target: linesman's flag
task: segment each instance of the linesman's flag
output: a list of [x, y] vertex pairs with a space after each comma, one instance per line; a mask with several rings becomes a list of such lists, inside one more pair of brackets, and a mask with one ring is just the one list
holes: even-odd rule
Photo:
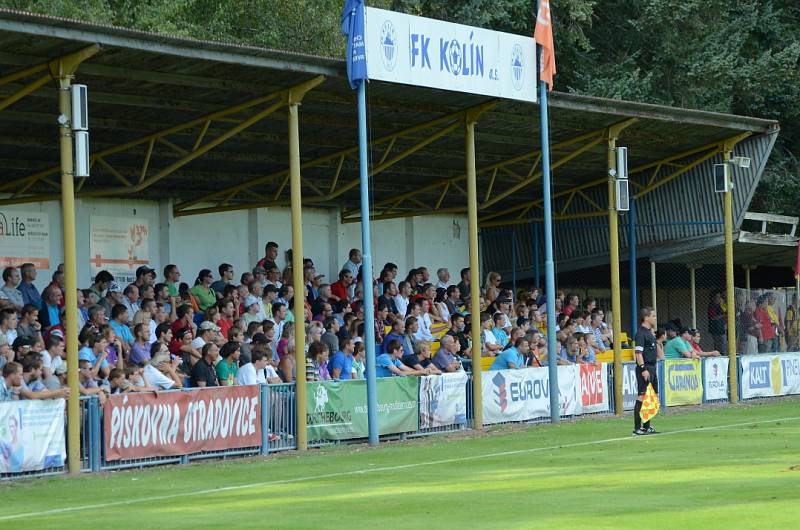
[[534, 36], [536, 43], [542, 46], [542, 55], [540, 65], [540, 80], [547, 82], [549, 91], [553, 91], [553, 79], [556, 72], [556, 66], [554, 45], [551, 13], [550, 8], [550, 0], [540, 0], [536, 21]]
[[648, 384], [646, 392], [642, 402], [642, 406], [640, 412], [640, 417], [643, 422], [647, 422], [651, 419], [656, 416], [659, 410], [660, 406], [658, 397], [653, 388], [652, 384]]

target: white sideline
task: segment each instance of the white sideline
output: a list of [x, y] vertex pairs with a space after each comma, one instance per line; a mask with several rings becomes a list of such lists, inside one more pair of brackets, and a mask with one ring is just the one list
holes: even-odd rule
[[[646, 436], [638, 437], [628, 436], [558, 445], [459, 457], [434, 461], [339, 472], [286, 479], [245, 484], [186, 492], [101, 503], [8, 515], [0, 515], [0, 521], [7, 521], [31, 517], [36, 517], [89, 510], [93, 510], [149, 502], [255, 488], [346, 476], [397, 470], [498, 457], [603, 444], [607, 443], [651, 438]], [[693, 428], [671, 431], [659, 434], [658, 438], [671, 435], [715, 430], [761, 424], [800, 420], [799, 416], [715, 426]]]

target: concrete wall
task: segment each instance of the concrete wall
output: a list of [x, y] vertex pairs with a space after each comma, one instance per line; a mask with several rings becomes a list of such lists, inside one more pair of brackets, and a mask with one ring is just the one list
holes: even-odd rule
[[[286, 265], [284, 251], [291, 248], [291, 216], [288, 208], [273, 208], [173, 218], [171, 202], [99, 199], [87, 199], [76, 202], [78, 281], [80, 286], [87, 286], [91, 283], [90, 258], [90, 219], [92, 215], [142, 218], [147, 220], [150, 230], [148, 251], [151, 265], [160, 272], [167, 263], [176, 263], [182, 272], [182, 280], [191, 284], [201, 268], [216, 269], [220, 262], [232, 263], [237, 278], [245, 270], [250, 269], [263, 254], [266, 241], [276, 241], [281, 249], [277, 262], [282, 268]], [[468, 242], [466, 216], [428, 216], [403, 219], [376, 221], [372, 222], [373, 264], [377, 273], [386, 261], [397, 263], [402, 275], [411, 267], [428, 266], [433, 276], [438, 267], [449, 267], [453, 279], [457, 281], [459, 269], [468, 265]], [[318, 271], [335, 280], [352, 247], [361, 248], [361, 223], [341, 224], [338, 210], [307, 207], [303, 212], [304, 256], [313, 259]], [[61, 209], [59, 203], [50, 202], [6, 207], [0, 211], [31, 211], [48, 213], [50, 223], [50, 269], [41, 271], [36, 284], [41, 288], [47, 285], [54, 269], [63, 259]]]

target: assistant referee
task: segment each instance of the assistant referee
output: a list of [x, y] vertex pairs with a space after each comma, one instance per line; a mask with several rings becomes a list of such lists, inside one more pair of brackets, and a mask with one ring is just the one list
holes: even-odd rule
[[650, 307], [643, 307], [640, 312], [640, 326], [635, 336], [635, 352], [637, 388], [637, 398], [634, 408], [634, 427], [633, 435], [644, 435], [657, 433], [648, 420], [642, 425], [640, 413], [644, 396], [647, 390], [648, 383], [652, 384], [654, 391], [658, 394], [657, 364], [658, 356], [654, 331], [657, 324], [657, 318], [655, 310]]

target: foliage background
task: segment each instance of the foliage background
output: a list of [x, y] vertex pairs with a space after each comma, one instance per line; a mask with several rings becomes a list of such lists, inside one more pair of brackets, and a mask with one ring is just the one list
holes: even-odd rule
[[[783, 128], [751, 209], [800, 216], [800, 124], [800, 3], [796, 0], [566, 0], [552, 0], [558, 67], [556, 90], [592, 95], [777, 119]], [[180, 36], [276, 48], [291, 46], [292, 50], [342, 58], [344, 42], [338, 31], [341, 0], [0, 0], [0, 6]], [[520, 34], [531, 34], [536, 0], [368, 0], [369, 5]]]

